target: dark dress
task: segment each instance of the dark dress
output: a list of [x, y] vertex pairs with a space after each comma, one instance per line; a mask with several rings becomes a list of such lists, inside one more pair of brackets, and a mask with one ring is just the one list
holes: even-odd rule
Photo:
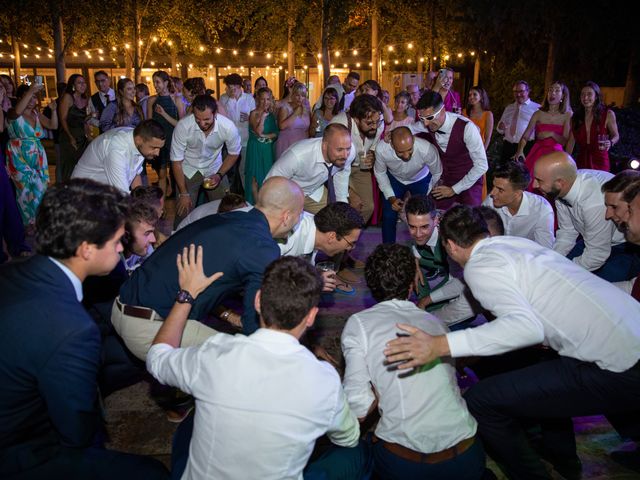
[[81, 109], [77, 107], [74, 102], [70, 108], [67, 115], [67, 123], [69, 130], [77, 145], [77, 150], [72, 146], [68, 135], [62, 130], [60, 136], [60, 159], [61, 179], [63, 181], [69, 179], [78, 161], [84, 152], [88, 144], [88, 140], [85, 134], [85, 120], [87, 116], [87, 111], [86, 107]]
[[178, 120], [179, 118], [177, 106], [170, 95], [163, 96], [157, 95], [153, 112], [152, 119], [158, 121], [163, 127], [165, 134], [165, 145], [161, 148], [158, 156], [152, 162], [152, 167], [157, 171], [166, 166], [169, 162], [171, 147], [171, 143], [174, 127], [171, 123], [168, 122], [165, 118], [155, 111], [155, 106], [160, 105], [168, 115]]
[[598, 135], [603, 135], [608, 134], [606, 124], [608, 109], [604, 108], [600, 116], [600, 120], [597, 124], [594, 117], [591, 123], [590, 128], [589, 143], [587, 143], [586, 123], [582, 123], [577, 129], [573, 129], [573, 134], [578, 150], [578, 154], [576, 158], [576, 164], [579, 169], [593, 169], [597, 170], [610, 171], [610, 167], [609, 154], [607, 150], [600, 150], [598, 143]]

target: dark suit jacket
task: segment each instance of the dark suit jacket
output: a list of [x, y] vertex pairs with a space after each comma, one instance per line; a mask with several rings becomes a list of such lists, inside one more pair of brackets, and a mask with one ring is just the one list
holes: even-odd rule
[[0, 471], [6, 474], [20, 472], [50, 460], [62, 446], [82, 448], [89, 447], [101, 420], [97, 399], [97, 387], [96, 380], [100, 357], [100, 335], [96, 325], [78, 301], [72, 283], [62, 270], [47, 257], [37, 255], [24, 262], [12, 264], [0, 268]]
[[178, 231], [167, 240], [133, 273], [120, 290], [120, 300], [124, 303], [152, 308], [165, 319], [173, 305], [179, 288], [176, 255], [191, 243], [204, 246], [204, 271], [207, 276], [222, 270], [225, 274], [197, 297], [189, 318], [202, 319], [221, 301], [228, 295], [244, 290], [243, 330], [248, 335], [259, 327], [254, 305], [254, 297], [261, 284], [264, 271], [269, 264], [280, 256], [280, 251], [270, 232], [267, 220], [263, 213], [254, 208], [248, 212], [233, 212], [208, 216]]

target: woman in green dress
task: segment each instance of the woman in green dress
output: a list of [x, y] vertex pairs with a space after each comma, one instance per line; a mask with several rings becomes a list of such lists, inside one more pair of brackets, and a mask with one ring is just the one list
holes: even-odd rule
[[245, 198], [249, 203], [254, 204], [257, 198], [257, 193], [274, 161], [274, 143], [278, 135], [278, 129], [276, 119], [272, 111], [274, 105], [272, 92], [268, 87], [258, 89], [256, 101], [258, 107], [250, 113], [249, 120], [250, 127], [247, 148], [247, 157], [245, 167], [245, 181], [246, 189]]
[[89, 98], [86, 93], [87, 85], [83, 75], [74, 74], [69, 77], [66, 89], [59, 106], [59, 117], [61, 132], [59, 137], [60, 145], [60, 155], [58, 168], [62, 169], [60, 179], [64, 181], [70, 178], [74, 168], [88, 144], [86, 125]]

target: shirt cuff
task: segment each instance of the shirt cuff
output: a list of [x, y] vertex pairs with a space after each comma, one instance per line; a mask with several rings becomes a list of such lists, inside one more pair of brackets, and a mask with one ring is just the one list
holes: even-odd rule
[[449, 346], [450, 356], [453, 358], [457, 358], [472, 355], [471, 347], [468, 341], [467, 336], [465, 331], [457, 331], [446, 334], [446, 338]]

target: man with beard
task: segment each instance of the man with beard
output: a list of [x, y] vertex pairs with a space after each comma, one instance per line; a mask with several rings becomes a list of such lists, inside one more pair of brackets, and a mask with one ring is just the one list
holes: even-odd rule
[[637, 275], [640, 270], [640, 265], [629, 245], [624, 243], [624, 236], [616, 227], [615, 223], [607, 219], [604, 196], [601, 190], [603, 184], [614, 177], [611, 173], [597, 170], [577, 170], [574, 160], [565, 152], [554, 152], [540, 158], [536, 163], [534, 169], [534, 188], [538, 188], [550, 201], [554, 200], [557, 210], [558, 228], [553, 249], [579, 265], [608, 281], [620, 281], [627, 280]]
[[302, 140], [294, 144], [284, 152], [268, 173], [266, 178], [277, 176], [288, 178], [298, 184], [304, 193], [304, 210], [313, 214], [317, 213], [328, 204], [336, 201], [347, 202], [348, 197], [349, 177], [352, 162], [355, 154], [352, 148], [351, 136], [348, 130], [343, 125], [327, 125], [322, 138], [314, 138]]
[[482, 201], [482, 192], [483, 176], [488, 168], [487, 158], [483, 141], [478, 128], [468, 119], [459, 115], [446, 111], [443, 99], [438, 92], [430, 91], [422, 96], [416, 106], [420, 122], [413, 123], [410, 127], [414, 132], [422, 132], [417, 135], [422, 136], [432, 143], [438, 150], [443, 167], [443, 173], [441, 179], [441, 184], [433, 189], [432, 194], [437, 201], [437, 207], [441, 209], [447, 209], [456, 203], [460, 203], [471, 206], [479, 206]]
[[382, 103], [378, 98], [371, 95], [359, 95], [352, 103], [348, 113], [342, 112], [334, 117], [331, 122], [344, 125], [350, 131], [355, 157], [353, 164], [355, 168], [351, 170], [349, 181], [349, 203], [361, 213], [366, 224], [371, 217], [374, 209], [373, 192], [371, 173], [375, 157], [374, 153], [384, 129], [383, 108]]
[[[188, 115], [178, 122], [173, 134], [170, 157], [178, 191], [174, 228], [178, 226], [182, 220], [196, 204], [201, 185], [205, 188], [209, 200], [222, 199], [229, 187], [229, 181], [225, 176], [235, 164], [241, 151], [241, 138], [237, 128], [231, 120], [218, 114], [217, 101], [208, 95], [198, 95], [192, 103], [193, 115]], [[227, 155], [222, 159], [222, 149], [226, 145]]]

